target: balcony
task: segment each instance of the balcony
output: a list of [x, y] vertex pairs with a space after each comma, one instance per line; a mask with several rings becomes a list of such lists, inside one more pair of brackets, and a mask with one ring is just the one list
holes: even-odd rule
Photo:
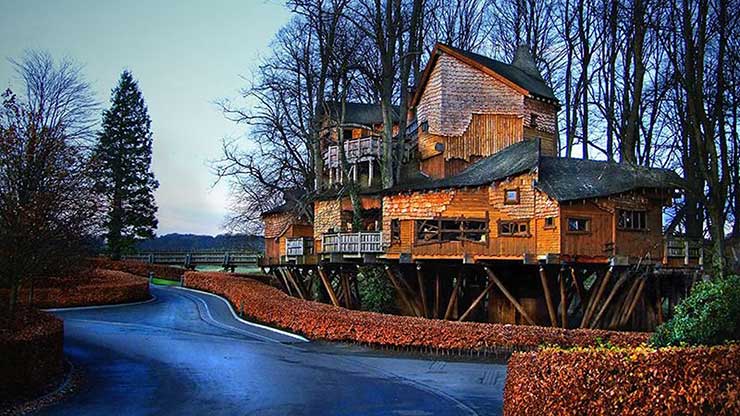
[[703, 240], [689, 239], [677, 237], [666, 237], [664, 241], [664, 263], [672, 263], [676, 265], [683, 263], [683, 265], [702, 265], [704, 256], [703, 245]]
[[[348, 140], [344, 142], [344, 150], [349, 164], [352, 165], [361, 162], [372, 161], [380, 157], [381, 151], [381, 137], [369, 136], [361, 138]], [[324, 163], [326, 168], [338, 168], [340, 164], [339, 146], [335, 144], [328, 147], [324, 154]]]
[[361, 254], [370, 253], [382, 253], [382, 232], [346, 232], [344, 233], [331, 233], [322, 235], [322, 249], [323, 253]]

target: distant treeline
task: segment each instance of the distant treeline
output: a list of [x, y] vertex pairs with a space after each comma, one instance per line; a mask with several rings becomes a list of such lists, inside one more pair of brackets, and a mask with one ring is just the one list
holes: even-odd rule
[[244, 234], [224, 234], [215, 236], [173, 233], [157, 237], [153, 239], [137, 243], [136, 248], [138, 252], [150, 252], [154, 251], [158, 252], [171, 251], [262, 251], [264, 247], [264, 237]]

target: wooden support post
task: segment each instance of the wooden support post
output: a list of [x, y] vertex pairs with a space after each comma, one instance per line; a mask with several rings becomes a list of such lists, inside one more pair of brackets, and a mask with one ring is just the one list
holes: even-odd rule
[[596, 316], [589, 326], [594, 329], [598, 323], [610, 304], [614, 297], [617, 292], [621, 287], [626, 280], [629, 273], [624, 271], [613, 287], [604, 303]]
[[340, 280], [344, 297], [345, 308], [352, 309], [352, 297], [351, 290], [347, 276], [346, 272], [340, 269], [339, 276], [340, 276]]
[[552, 327], [557, 327], [557, 318], [550, 291], [548, 282], [547, 281], [546, 273], [543, 266], [541, 264], [539, 267], [539, 273], [541, 282], [544, 292], [548, 313]]
[[413, 313], [417, 316], [419, 316], [419, 312], [415, 306], [408, 298], [404, 290], [398, 282], [392, 271], [391, 272], [390, 267], [386, 266], [385, 270], [388, 277], [392, 284], [396, 290], [403, 303], [406, 304], [407, 308]]
[[571, 265], [570, 272], [574, 287], [579, 300], [579, 306], [585, 313], [585, 291], [582, 283], [579, 279], [574, 269]]
[[281, 277], [288, 294], [291, 296], [295, 296], [293, 294], [293, 289], [292, 291], [291, 286], [282, 267], [277, 267], [276, 269], [278, 273]]
[[286, 276], [292, 284], [300, 298], [305, 300], [305, 296], [303, 295], [303, 291], [298, 283], [295, 278], [293, 273], [291, 269], [287, 268], [285, 270]]
[[525, 319], [530, 325], [535, 325], [535, 323], [530, 317], [524, 309], [514, 297], [510, 293], [495, 275], [488, 267], [484, 267], [485, 270], [490, 278], [509, 301]]
[[567, 315], [567, 310], [568, 304], [565, 285], [565, 277], [564, 268], [561, 268], [558, 277], [559, 281], [560, 297], [560, 304], [561, 326], [563, 328], [568, 328]]
[[421, 265], [417, 265], [416, 271], [417, 273], [417, 278], [419, 289], [422, 305], [423, 317], [429, 317], [429, 315], [426, 296], [426, 292], [423, 280], [423, 275], [421, 269]]
[[635, 295], [634, 295], [630, 304], [625, 314], [621, 318], [619, 322], [620, 327], [624, 326], [629, 320], [643, 292], [647, 279], [642, 278], [636, 291]]
[[434, 316], [432, 316], [436, 319], [439, 318], [440, 293], [440, 276], [438, 268], [435, 273], [435, 291], [434, 312]]
[[457, 321], [464, 321], [468, 316], [478, 305], [491, 290], [495, 284], [492, 280], [489, 283], [482, 293], [475, 299], [467, 310], [460, 317]]
[[626, 313], [634, 297], [638, 287], [642, 281], [642, 275], [641, 277], [635, 278], [628, 291], [622, 298], [617, 310], [613, 314], [609, 324], [606, 329], [613, 329], [618, 327], [622, 318]]
[[369, 165], [368, 185], [368, 187], [371, 187], [372, 186], [374, 170], [374, 165], [373, 160], [370, 160], [368, 161]]
[[316, 274], [318, 273], [314, 273], [313, 270], [309, 269], [307, 273], [310, 275], [308, 283], [307, 291], [306, 295], [310, 298], [308, 299], [314, 300], [314, 292], [313, 288], [315, 280]]
[[452, 314], [452, 309], [456, 302], [459, 290], [462, 283], [463, 277], [463, 273], [461, 269], [450, 297], [446, 310], [444, 317], [445, 320], [449, 319]]
[[319, 266], [317, 269], [320, 278], [330, 298], [333, 305], [339, 307], [339, 302], [330, 281], [324, 272], [324, 270]]
[[613, 272], [613, 266], [610, 266], [599, 286], [596, 293], [594, 295], [589, 297], [589, 304], [584, 314], [580, 327], [585, 328], [590, 321], [590, 319], [607, 286]]

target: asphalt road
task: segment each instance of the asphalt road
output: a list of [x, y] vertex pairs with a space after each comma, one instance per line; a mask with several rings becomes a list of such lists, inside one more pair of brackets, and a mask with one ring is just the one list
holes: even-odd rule
[[85, 374], [79, 391], [65, 400], [43, 410], [38, 414], [59, 415], [436, 415], [501, 415], [505, 366], [500, 364], [449, 362], [393, 356], [357, 347], [308, 342], [290, 334], [277, 332], [237, 320], [226, 302], [220, 298], [183, 289], [153, 286], [152, 293], [157, 299], [147, 303], [121, 307], [56, 311], [65, 320], [65, 351], [69, 360]]

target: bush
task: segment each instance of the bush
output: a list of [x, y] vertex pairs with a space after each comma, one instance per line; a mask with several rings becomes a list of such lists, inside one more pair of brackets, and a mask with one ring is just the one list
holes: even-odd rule
[[380, 267], [362, 267], [357, 276], [360, 294], [363, 310], [382, 313], [391, 313], [396, 310], [395, 299], [393, 289], [388, 280], [384, 275], [384, 270]]
[[735, 275], [696, 284], [692, 290], [690, 295], [676, 306], [673, 318], [657, 328], [656, 332], [651, 339], [651, 344], [656, 347], [665, 346], [692, 345], [719, 345], [731, 340], [739, 340], [740, 306], [740, 277]]
[[740, 399], [737, 386], [740, 381], [740, 345], [727, 345], [714, 347], [664, 348], [656, 350], [644, 347], [630, 348], [577, 348], [570, 350], [547, 348], [536, 352], [516, 353], [509, 359], [504, 395], [504, 415], [665, 415], [740, 415]]
[[648, 334], [642, 333], [584, 329], [569, 330], [558, 328], [467, 322], [458, 322], [358, 311], [291, 297], [277, 289], [254, 280], [222, 273], [186, 272], [183, 282], [183, 286], [214, 293], [225, 297], [244, 315], [259, 322], [298, 333], [315, 340], [362, 343], [367, 345], [445, 351], [475, 351], [495, 353], [509, 353], [515, 350], [532, 350], [543, 344], [566, 346], [591, 346], [600, 341], [617, 346], [636, 346], [648, 341]]

